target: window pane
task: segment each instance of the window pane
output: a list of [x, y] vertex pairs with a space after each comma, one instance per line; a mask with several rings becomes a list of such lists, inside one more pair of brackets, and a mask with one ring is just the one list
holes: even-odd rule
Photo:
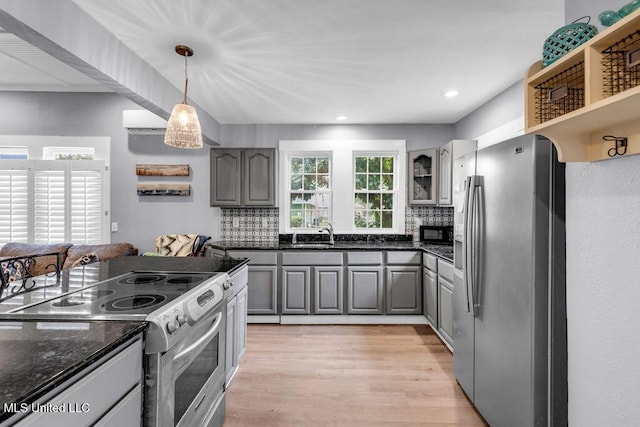
[[355, 208], [356, 210], [361, 209], [363, 209], [367, 207], [367, 194], [365, 193], [356, 193], [354, 202]]
[[359, 173], [366, 173], [367, 171], [367, 159], [364, 157], [356, 157], [356, 172]]
[[392, 211], [382, 211], [382, 228], [392, 228], [393, 226], [393, 215]]
[[368, 228], [380, 228], [380, 211], [369, 211], [368, 215], [368, 219], [367, 224], [368, 222]]
[[319, 157], [317, 160], [317, 172], [325, 174], [329, 172], [329, 165], [328, 158], [326, 157]]
[[379, 190], [380, 188], [380, 175], [368, 175], [368, 189], [371, 190]]
[[297, 209], [302, 209], [303, 203], [303, 195], [300, 193], [291, 193], [291, 198], [290, 196], [291, 204], [291, 208], [292, 210]]
[[304, 172], [307, 173], [315, 173], [316, 171], [316, 158], [314, 157], [305, 157], [304, 160]]
[[365, 174], [356, 174], [355, 183], [355, 189], [358, 190], [362, 190], [367, 188], [367, 175]]
[[366, 223], [366, 216], [364, 216], [364, 212], [362, 211], [356, 211], [354, 217], [354, 224], [356, 228], [366, 228], [367, 224]]
[[369, 204], [368, 208], [371, 209], [380, 209], [381, 205], [381, 198], [380, 194], [369, 194], [368, 197]]
[[393, 157], [384, 157], [382, 160], [382, 172], [385, 173], [393, 173]]
[[382, 197], [382, 209], [393, 209], [393, 194], [383, 194]]
[[317, 180], [317, 188], [320, 190], [328, 189], [329, 187], [329, 175], [318, 175]]
[[381, 189], [384, 190], [393, 190], [393, 175], [382, 175], [382, 180]]
[[381, 169], [380, 161], [380, 157], [369, 157], [368, 160], [368, 169], [369, 173], [379, 173]]
[[292, 175], [291, 180], [291, 190], [301, 190], [302, 188], [302, 175]]
[[291, 158], [291, 172], [295, 174], [296, 173], [302, 173], [302, 158], [298, 158], [294, 157], [295, 158]]
[[328, 209], [330, 206], [330, 194], [328, 193], [314, 193], [316, 194], [311, 194], [308, 200], [311, 205], [312, 203], [314, 207]]
[[315, 190], [316, 188], [316, 176], [314, 175], [304, 175], [304, 190]]
[[291, 227], [295, 228], [299, 228], [303, 226], [303, 218], [302, 211], [300, 210], [292, 210], [291, 212], [290, 223]]

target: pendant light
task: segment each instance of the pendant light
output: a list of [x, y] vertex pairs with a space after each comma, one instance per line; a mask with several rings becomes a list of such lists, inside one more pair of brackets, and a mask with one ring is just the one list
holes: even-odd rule
[[175, 52], [184, 57], [185, 61], [185, 78], [184, 97], [183, 102], [175, 105], [168, 121], [165, 135], [164, 144], [178, 148], [195, 149], [203, 147], [203, 141], [201, 129], [196, 110], [194, 107], [187, 104], [187, 89], [188, 85], [187, 68], [187, 57], [193, 56], [194, 53], [192, 49], [183, 45], [176, 45]]

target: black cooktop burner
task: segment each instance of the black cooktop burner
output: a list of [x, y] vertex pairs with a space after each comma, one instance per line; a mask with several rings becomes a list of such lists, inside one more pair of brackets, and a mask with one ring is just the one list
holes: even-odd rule
[[180, 276], [178, 277], [174, 277], [167, 280], [166, 283], [171, 284], [186, 284], [198, 282], [204, 279], [204, 277], [202, 276]]
[[115, 299], [107, 302], [101, 305], [100, 310], [110, 312], [115, 311], [127, 311], [139, 309], [152, 306], [163, 303], [167, 298], [166, 296], [157, 294], [155, 295], [133, 295]]
[[125, 278], [120, 280], [119, 283], [124, 284], [149, 284], [157, 282], [164, 280], [168, 276], [159, 274], [147, 274], [143, 275], [137, 275], [130, 277]]

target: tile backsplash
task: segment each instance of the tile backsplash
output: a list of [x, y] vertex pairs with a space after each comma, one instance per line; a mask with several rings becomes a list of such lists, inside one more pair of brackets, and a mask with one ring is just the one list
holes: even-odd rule
[[[258, 243], [277, 242], [279, 238], [279, 208], [221, 208], [220, 239], [224, 241], [239, 243], [253, 242]], [[419, 225], [453, 225], [453, 208], [447, 207], [407, 207], [405, 211], [405, 234], [412, 235], [419, 230]], [[234, 226], [235, 219], [238, 227]]]
[[[221, 208], [220, 235], [221, 240], [225, 241], [241, 243], [250, 242], [257, 242], [261, 243], [272, 242], [278, 242], [279, 233], [279, 227], [278, 208]], [[238, 222], [237, 226], [234, 226], [234, 220]]]

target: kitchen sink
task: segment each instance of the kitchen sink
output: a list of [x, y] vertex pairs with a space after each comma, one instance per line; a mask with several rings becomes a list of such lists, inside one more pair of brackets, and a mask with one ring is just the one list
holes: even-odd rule
[[296, 243], [291, 245], [294, 248], [319, 248], [317, 249], [324, 248], [332, 248], [335, 246], [330, 244], [324, 243]]

